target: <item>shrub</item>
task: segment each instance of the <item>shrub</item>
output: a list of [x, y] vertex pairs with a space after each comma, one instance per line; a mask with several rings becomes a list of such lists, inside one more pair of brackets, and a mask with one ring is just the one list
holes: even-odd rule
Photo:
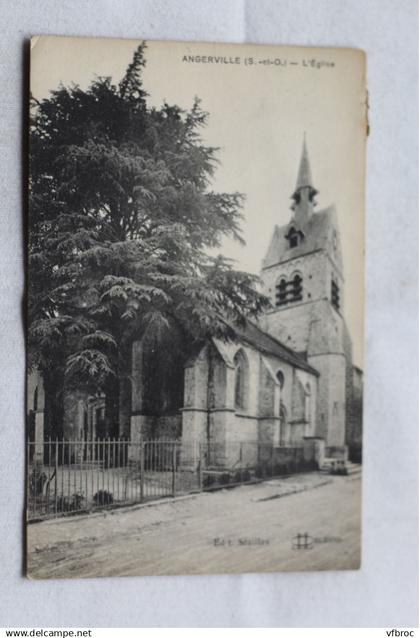
[[29, 478], [29, 483], [30, 495], [34, 496], [42, 495], [44, 486], [47, 480], [46, 474], [39, 467], [35, 466], [32, 471]]
[[220, 475], [219, 481], [221, 485], [226, 485], [230, 483], [230, 474], [226, 472]]
[[264, 478], [266, 475], [266, 469], [264, 465], [260, 463], [260, 464], [257, 465], [255, 472], [256, 477], [259, 478]]
[[214, 475], [212, 474], [206, 474], [203, 478], [203, 488], [210, 487], [214, 484], [216, 480]]
[[83, 495], [79, 493], [75, 493], [71, 496], [60, 496], [57, 500], [57, 511], [63, 512], [78, 511], [83, 509], [83, 501], [85, 500]]
[[348, 471], [347, 467], [343, 466], [339, 466], [337, 467], [332, 469], [330, 473], [334, 475], [341, 475], [346, 476], [348, 475]]
[[99, 490], [94, 494], [93, 499], [94, 502], [96, 506], [103, 506], [112, 504], [114, 502], [113, 495], [112, 493], [106, 490]]
[[238, 483], [244, 483], [250, 481], [252, 477], [250, 471], [247, 469], [237, 470], [233, 478], [233, 482]]
[[283, 464], [276, 464], [273, 468], [273, 476], [280, 476], [286, 474], [287, 474], [287, 466], [286, 466]]

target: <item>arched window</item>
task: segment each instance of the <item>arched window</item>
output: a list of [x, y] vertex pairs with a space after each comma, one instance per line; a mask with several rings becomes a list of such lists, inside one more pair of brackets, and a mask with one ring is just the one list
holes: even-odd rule
[[298, 273], [292, 274], [292, 279], [288, 280], [283, 276], [278, 280], [276, 287], [276, 306], [280, 306], [299, 301], [303, 299], [303, 281], [302, 276]]
[[309, 424], [311, 421], [311, 389], [309, 383], [305, 385], [305, 419]]
[[297, 246], [298, 244], [299, 236], [295, 229], [296, 228], [291, 227], [289, 233], [289, 244], [290, 248], [293, 248]]
[[293, 381], [292, 398], [292, 420], [298, 422], [302, 422], [306, 420], [306, 415], [305, 411], [306, 405], [306, 392], [304, 387], [300, 380], [295, 376]]
[[282, 389], [284, 385], [284, 375], [282, 371], [280, 370], [278, 370], [276, 374], [276, 377], [279, 383], [280, 387], [280, 389]]
[[293, 301], [302, 300], [302, 292], [303, 288], [302, 283], [302, 277], [298, 274], [296, 274], [293, 279]]
[[296, 247], [303, 241], [304, 237], [304, 233], [299, 229], [297, 229], [293, 226], [291, 226], [288, 231], [287, 235], [284, 236], [288, 240], [289, 244], [289, 248], [294, 248]]
[[337, 283], [333, 278], [331, 281], [331, 302], [334, 308], [338, 311], [339, 311], [340, 307], [340, 294], [339, 287]]
[[234, 357], [235, 371], [235, 410], [246, 410], [248, 403], [249, 377], [249, 369], [248, 360], [243, 350], [239, 350]]
[[287, 303], [287, 282], [285, 278], [281, 278], [279, 282], [276, 287], [276, 305], [283, 305]]
[[279, 438], [278, 442], [279, 446], [284, 446], [286, 442], [286, 435], [287, 415], [287, 411], [285, 406], [281, 400], [280, 405], [280, 410], [279, 417], [280, 415], [279, 430]]
[[287, 282], [283, 277], [282, 280], [281, 278], [277, 287], [277, 305], [280, 306], [286, 303], [287, 303]]

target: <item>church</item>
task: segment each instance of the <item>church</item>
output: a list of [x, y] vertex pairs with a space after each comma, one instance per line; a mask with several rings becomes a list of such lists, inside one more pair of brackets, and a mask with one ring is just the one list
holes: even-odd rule
[[[292, 202], [290, 220], [285, 226], [275, 226], [262, 266], [260, 276], [264, 293], [271, 301], [271, 308], [259, 318], [258, 323], [251, 321], [239, 329], [237, 342], [225, 342], [215, 339], [205, 343], [186, 360], [165, 355], [163, 367], [159, 368], [157, 361], [162, 359], [151, 345], [138, 340], [132, 344], [131, 383], [117, 433], [135, 443], [144, 440], [177, 439], [187, 446], [200, 443], [214, 450], [213, 466], [229, 467], [229, 451], [234, 443], [249, 444], [250, 463], [256, 446], [266, 445], [272, 448], [304, 447], [310, 445], [328, 458], [361, 461], [362, 403], [362, 372], [352, 363], [352, 344], [344, 316], [345, 284], [337, 215], [334, 205], [316, 211], [318, 191], [313, 183], [307, 147], [304, 141]], [[103, 431], [105, 398], [73, 393], [65, 399], [64, 437], [75, 440], [89, 439], [111, 434]], [[38, 437], [42, 431], [43, 405], [39, 374], [28, 381], [29, 403]], [[152, 384], [154, 400], [149, 399]]]

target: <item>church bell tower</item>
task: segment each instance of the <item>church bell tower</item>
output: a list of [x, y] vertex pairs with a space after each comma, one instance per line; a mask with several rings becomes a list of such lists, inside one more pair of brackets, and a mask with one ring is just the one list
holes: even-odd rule
[[316, 212], [317, 203], [315, 198], [318, 192], [313, 183], [307, 145], [304, 138], [295, 191], [292, 195], [291, 217], [287, 225], [275, 226], [271, 241], [262, 265], [261, 276], [265, 294], [271, 299], [272, 307], [261, 320], [261, 327], [289, 347], [304, 356], [311, 365], [319, 371], [316, 435], [322, 437], [330, 448], [344, 446], [345, 438], [349, 377], [351, 373], [351, 343], [344, 318], [344, 281], [340, 239], [336, 210], [333, 205]]

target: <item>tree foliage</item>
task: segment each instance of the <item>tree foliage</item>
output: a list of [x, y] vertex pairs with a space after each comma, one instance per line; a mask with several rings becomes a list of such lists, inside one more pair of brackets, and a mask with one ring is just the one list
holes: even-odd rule
[[30, 142], [29, 358], [31, 364], [39, 367], [50, 378], [67, 380], [94, 390], [103, 389], [124, 367], [131, 340], [148, 334], [159, 340], [172, 331], [184, 349], [209, 336], [233, 338], [236, 326], [249, 315], [259, 313], [268, 302], [256, 290], [254, 276], [234, 269], [230, 261], [222, 257], [209, 257], [208, 250], [219, 247], [226, 234], [242, 242], [240, 227], [243, 198], [240, 193], [215, 193], [210, 187], [217, 164], [217, 149], [204, 145], [200, 133], [209, 118], [197, 98], [188, 112], [166, 102], [159, 108], [149, 107], [142, 81], [142, 69], [145, 64], [145, 47], [143, 43], [135, 52], [133, 59], [119, 85], [106, 76], [95, 79], [86, 90], [77, 85], [59, 87], [41, 101], [32, 100]]

